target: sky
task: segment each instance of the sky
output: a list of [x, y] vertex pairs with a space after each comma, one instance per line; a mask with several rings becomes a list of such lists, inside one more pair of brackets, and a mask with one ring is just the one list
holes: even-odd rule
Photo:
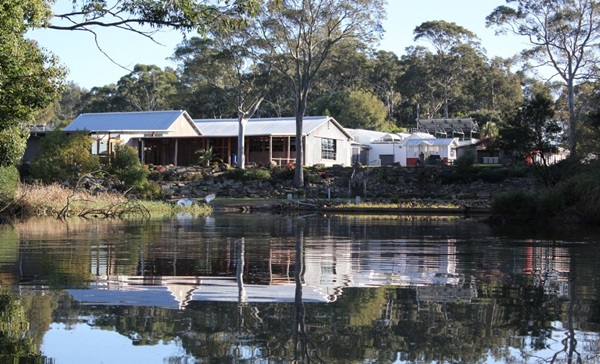
[[[29, 33], [29, 37], [37, 40], [39, 44], [59, 57], [60, 61], [69, 71], [67, 79], [86, 89], [115, 83], [130, 72], [136, 64], [153, 64], [163, 68], [168, 66], [176, 69], [176, 64], [168, 59], [173, 53], [175, 48], [183, 39], [181, 33], [171, 30], [160, 31], [154, 37], [158, 44], [139, 35], [115, 29], [98, 29], [98, 45], [115, 63], [99, 50], [91, 33], [45, 29], [40, 29]], [[527, 46], [524, 39], [505, 35], [497, 36], [494, 29], [485, 27], [485, 17], [491, 13], [495, 7], [505, 4], [504, 0], [388, 0], [387, 11], [387, 19], [383, 24], [385, 31], [384, 37], [377, 48], [396, 53], [399, 57], [404, 54], [407, 47], [422, 43], [414, 43], [413, 29], [425, 21], [442, 20], [455, 23], [473, 32], [479, 37], [488, 57], [500, 56], [506, 58], [518, 53]], [[56, 6], [69, 6], [70, 1], [60, 0]]]

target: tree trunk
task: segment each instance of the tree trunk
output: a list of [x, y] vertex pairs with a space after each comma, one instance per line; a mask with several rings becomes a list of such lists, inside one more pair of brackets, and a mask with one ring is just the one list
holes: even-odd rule
[[575, 156], [577, 154], [576, 141], [576, 116], [574, 100], [575, 97], [574, 92], [574, 86], [573, 75], [568, 80], [567, 84], [568, 90], [568, 98], [569, 120], [569, 136], [568, 140], [570, 153], [571, 156]]
[[294, 185], [296, 188], [300, 188], [304, 186], [303, 163], [303, 142], [302, 138], [303, 120], [303, 114], [297, 114], [296, 117], [296, 141], [295, 139], [296, 147], [296, 151], [294, 181]]
[[237, 162], [236, 164], [238, 168], [243, 169], [245, 168], [245, 130], [249, 117], [240, 113], [238, 121], [239, 125], [238, 134], [237, 153], [236, 158], [237, 156]]

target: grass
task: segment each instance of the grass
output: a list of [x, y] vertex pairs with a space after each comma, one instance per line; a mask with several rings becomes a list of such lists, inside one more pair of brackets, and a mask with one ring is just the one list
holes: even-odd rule
[[193, 205], [186, 207], [163, 201], [130, 200], [122, 194], [106, 193], [93, 194], [86, 190], [73, 190], [56, 184], [46, 185], [35, 185], [21, 184], [18, 189], [12, 209], [16, 215], [23, 217], [47, 216], [60, 217], [80, 216], [85, 217], [122, 217], [134, 215], [154, 216], [171, 215], [184, 212], [195, 214], [209, 214], [213, 211], [210, 206]]
[[409, 200], [405, 201], [401, 201], [397, 203], [384, 203], [362, 202], [358, 204], [352, 203], [351, 202], [344, 204], [338, 205], [338, 207], [366, 208], [433, 208], [460, 208], [462, 207], [450, 201], [440, 201], [418, 200]]
[[360, 214], [354, 214], [350, 215], [346, 214], [342, 214], [328, 213], [327, 216], [335, 216], [343, 218], [348, 218], [359, 219], [362, 221], [382, 221], [393, 220], [409, 222], [412, 221], [457, 221], [463, 218], [459, 216], [447, 215], [417, 215], [413, 214], [407, 215], [400, 214], [388, 215], [374, 215], [370, 214], [366, 215]]

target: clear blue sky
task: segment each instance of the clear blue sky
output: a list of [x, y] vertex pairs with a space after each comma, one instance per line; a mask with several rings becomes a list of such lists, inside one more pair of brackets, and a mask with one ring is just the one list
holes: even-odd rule
[[[508, 57], [514, 55], [527, 46], [524, 39], [507, 36], [496, 36], [493, 29], [485, 28], [485, 17], [490, 14], [495, 7], [504, 4], [504, 0], [388, 0], [387, 12], [389, 16], [384, 24], [386, 34], [378, 48], [394, 52], [399, 56], [403, 55], [407, 46], [415, 45], [413, 31], [415, 27], [426, 21], [435, 20], [443, 20], [456, 23], [475, 33], [480, 38], [489, 58], [495, 56]], [[30, 33], [31, 37], [39, 41], [41, 45], [56, 54], [69, 70], [68, 79], [88, 89], [95, 86], [101, 86], [116, 82], [130, 72], [113, 63], [97, 49], [92, 33], [59, 31], [43, 29]], [[163, 68], [167, 66], [176, 67], [167, 58], [171, 56], [177, 44], [183, 39], [180, 33], [170, 30], [157, 33], [155, 39], [162, 44], [157, 44], [141, 36], [114, 29], [98, 29], [98, 44], [116, 62], [130, 69], [136, 64], [155, 64]], [[69, 2], [63, 0], [56, 6], [69, 6]]]

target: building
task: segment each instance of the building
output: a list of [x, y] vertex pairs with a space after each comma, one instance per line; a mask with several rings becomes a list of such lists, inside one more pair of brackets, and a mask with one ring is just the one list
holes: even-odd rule
[[[178, 110], [166, 111], [97, 113], [81, 114], [63, 130], [67, 132], [86, 131], [96, 140], [92, 148], [92, 153], [107, 158], [112, 155], [116, 144], [130, 145], [138, 150], [141, 161], [145, 164], [166, 165], [170, 164], [182, 166], [195, 164], [197, 150], [209, 149], [224, 162], [235, 165], [238, 156], [237, 143], [239, 128], [238, 119], [209, 119], [193, 120], [186, 111]], [[273, 164], [284, 165], [295, 162], [296, 142], [296, 125], [295, 118], [261, 118], [248, 120], [245, 131], [246, 162], [266, 165]], [[335, 119], [326, 116], [304, 117], [302, 133], [304, 150], [303, 160], [305, 165], [321, 164], [326, 165], [350, 165], [352, 154], [352, 138]]]
[[[420, 163], [426, 164], [429, 160], [434, 160], [440, 163], [451, 164], [455, 161], [458, 156], [457, 150], [461, 144], [459, 138], [437, 138], [433, 135], [425, 132], [417, 132], [410, 134], [400, 133], [396, 134], [350, 129], [349, 132], [353, 137], [355, 141], [359, 143], [364, 154], [360, 159], [363, 164], [376, 166], [398, 164], [402, 166], [414, 166]], [[362, 160], [368, 161], [363, 163]]]
[[[267, 165], [271, 164], [284, 165], [295, 162], [296, 144], [296, 121], [293, 116], [283, 118], [254, 118], [249, 120], [245, 128], [245, 148], [246, 162]], [[304, 152], [304, 165], [322, 164], [327, 166], [336, 165], [351, 165], [352, 149], [352, 137], [334, 118], [326, 116], [309, 116], [303, 118], [303, 127], [302, 131]], [[239, 129], [239, 123], [237, 119], [202, 119], [194, 121], [202, 136], [207, 142], [205, 147], [209, 147], [226, 161], [233, 164], [238, 155], [237, 144]]]

